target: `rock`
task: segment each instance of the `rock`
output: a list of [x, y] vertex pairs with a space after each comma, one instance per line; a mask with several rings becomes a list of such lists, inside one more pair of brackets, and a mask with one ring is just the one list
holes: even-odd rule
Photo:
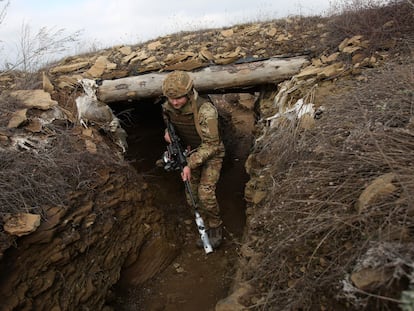
[[15, 214], [10, 214], [3, 217], [5, 223], [3, 227], [5, 231], [11, 235], [19, 236], [27, 235], [35, 231], [40, 224], [40, 219], [41, 219], [40, 215], [27, 213], [17, 213]]
[[305, 67], [301, 72], [296, 75], [297, 78], [301, 78], [303, 79], [314, 76], [321, 72], [321, 68], [313, 65], [308, 65], [310, 66]]
[[156, 42], [152, 42], [147, 45], [148, 50], [153, 51], [159, 49], [162, 45], [163, 44], [159, 41], [154, 41]]
[[289, 40], [291, 37], [291, 35], [280, 34], [276, 39], [277, 42], [280, 42]]
[[97, 148], [96, 144], [92, 141], [88, 139], [85, 139], [85, 144], [87, 151], [91, 153], [92, 154], [96, 154], [97, 152]]
[[19, 90], [11, 92], [11, 96], [15, 97], [17, 100], [21, 101], [26, 107], [31, 108], [35, 108], [43, 110], [47, 110], [53, 107], [58, 105], [58, 101], [52, 100], [50, 94], [42, 90]]
[[352, 56], [352, 63], [355, 64], [362, 62], [365, 57], [362, 53], [358, 53]]
[[342, 41], [338, 47], [339, 51], [343, 51], [345, 47], [352, 46], [359, 46], [359, 45], [361, 42], [362, 37], [361, 35], [357, 35], [350, 38], [346, 38]]
[[367, 186], [363, 191], [359, 197], [356, 203], [356, 210], [360, 213], [366, 209], [368, 205], [369, 205], [376, 201], [382, 197], [389, 195], [394, 192], [397, 188], [392, 182], [395, 178], [395, 173], [389, 173], [378, 177]]
[[268, 194], [268, 192], [264, 190], [256, 190], [253, 195], [252, 200], [253, 203], [255, 204], [259, 204]]
[[123, 46], [118, 49], [121, 54], [126, 55], [130, 55], [132, 52], [132, 50], [130, 46]]
[[153, 63], [157, 61], [157, 58], [154, 56], [150, 56], [152, 57], [149, 57], [143, 61], [142, 60], [142, 65], [147, 65]]
[[107, 58], [104, 56], [99, 56], [92, 67], [85, 73], [85, 77], [86, 76], [93, 78], [99, 78], [102, 76], [105, 71], [107, 64], [109, 63]]
[[54, 87], [49, 78], [45, 72], [42, 72], [42, 80], [43, 90], [48, 93], [51, 94], [53, 93], [54, 89]]
[[344, 53], [352, 54], [358, 50], [362, 49], [361, 48], [360, 46], [346, 46], [348, 47], [344, 47], [342, 51]]
[[229, 37], [233, 36], [234, 32], [233, 29], [229, 29], [221, 31], [221, 35], [224, 37]]
[[379, 287], [386, 285], [392, 277], [392, 272], [387, 270], [382, 267], [378, 268], [364, 268], [356, 272], [352, 273], [351, 280], [356, 287], [364, 291], [370, 291], [374, 290]]
[[231, 295], [221, 300], [216, 304], [215, 311], [247, 311], [248, 309], [239, 302], [239, 299], [245, 295], [250, 293], [254, 290], [253, 289], [250, 285], [246, 283], [241, 283], [243, 284], [240, 284], [238, 289], [234, 291]]
[[31, 119], [29, 124], [26, 127], [25, 125], [25, 129], [33, 133], [37, 133], [41, 132], [43, 126], [42, 125], [42, 121], [38, 118], [34, 118], [36, 119]]
[[133, 52], [123, 57], [121, 61], [121, 64], [127, 64], [138, 55], [136, 52]]
[[13, 114], [7, 126], [7, 128], [16, 128], [20, 126], [27, 121], [27, 116], [26, 118], [27, 110], [29, 109], [22, 109], [13, 113]]
[[328, 56], [326, 56], [322, 55], [321, 57], [321, 61], [324, 63], [330, 63], [336, 61], [340, 54], [341, 53], [337, 52], [332, 54]]
[[130, 60], [130, 63], [134, 63], [138, 61], [142, 61], [150, 57], [150, 56], [146, 50], [142, 50], [138, 52], [136, 52], [134, 57]]
[[299, 126], [303, 129], [309, 130], [315, 126], [315, 120], [313, 116], [309, 114], [304, 114], [299, 120]]
[[175, 54], [171, 53], [167, 55], [167, 56], [164, 60], [164, 62], [168, 65], [174, 64], [185, 61], [186, 60], [190, 57], [194, 57], [196, 55], [193, 53], [192, 52], [190, 56], [189, 53], [181, 53]]
[[201, 58], [204, 58], [205, 60], [209, 60], [209, 61], [214, 59], [214, 55], [207, 49], [205, 48], [201, 50], [199, 54]]
[[78, 84], [78, 80], [82, 79], [83, 77], [80, 75], [76, 75], [70, 76], [66, 75], [62, 75], [56, 79], [57, 85], [59, 89], [63, 89], [67, 87], [69, 88], [73, 88], [77, 86]]
[[189, 71], [206, 66], [207, 64], [202, 61], [202, 60], [198, 58], [194, 58], [183, 62], [178, 63], [165, 67], [165, 69], [169, 71], [176, 70], [180, 70]]
[[343, 71], [344, 71], [344, 67], [342, 63], [340, 62], [336, 63], [334, 63], [328, 66], [321, 68], [319, 72], [317, 74], [318, 77], [325, 78], [330, 78], [334, 77]]
[[269, 29], [266, 33], [267, 35], [272, 37], [276, 35], [277, 31], [277, 29], [273, 27]]
[[50, 73], [56, 74], [60, 74], [73, 72], [86, 67], [90, 65], [89, 61], [83, 61], [71, 64], [54, 67], [50, 70]]

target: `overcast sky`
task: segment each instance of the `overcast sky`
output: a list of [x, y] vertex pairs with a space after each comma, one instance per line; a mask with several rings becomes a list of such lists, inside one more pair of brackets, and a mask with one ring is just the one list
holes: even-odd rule
[[[71, 51], [75, 53], [86, 52], [93, 47], [104, 48], [122, 44], [134, 44], [142, 42], [164, 35], [184, 30], [192, 30], [230, 26], [236, 24], [285, 17], [292, 15], [325, 15], [331, 1], [327, 0], [174, 0], [37, 0], [9, 0], [6, 15], [0, 26], [0, 58], [5, 59], [12, 53], [22, 36], [22, 24], [28, 25], [32, 33], [36, 33], [42, 26], [52, 30], [64, 29], [67, 35], [81, 30], [80, 43]], [[0, 0], [0, 10], [8, 1]]]

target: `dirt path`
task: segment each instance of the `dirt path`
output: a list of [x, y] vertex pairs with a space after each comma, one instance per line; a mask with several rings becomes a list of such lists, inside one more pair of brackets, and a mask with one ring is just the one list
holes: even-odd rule
[[225, 158], [217, 192], [225, 225], [225, 236], [223, 245], [212, 254], [206, 255], [203, 250], [196, 247], [195, 243], [199, 236], [194, 222], [193, 211], [186, 205], [183, 185], [179, 176], [178, 172], [166, 172], [161, 169], [154, 168], [154, 163], [164, 150], [165, 146], [161, 139], [163, 130], [162, 123], [158, 122], [158, 114], [156, 110], [143, 107], [135, 111], [133, 116], [134, 122], [127, 130], [129, 135], [129, 143], [130, 147], [128, 156], [133, 162], [138, 171], [143, 172], [151, 190], [157, 193], [155, 203], [158, 207], [164, 211], [169, 222], [177, 228], [179, 235], [182, 239], [182, 247], [179, 254], [170, 266], [161, 273], [138, 288], [116, 288], [116, 301], [114, 307], [118, 310], [144, 310], [191, 311], [195, 310], [204, 311], [214, 310], [215, 304], [221, 299], [227, 296], [234, 276], [238, 250], [245, 222], [243, 192], [247, 176], [244, 170], [244, 159], [232, 156]]

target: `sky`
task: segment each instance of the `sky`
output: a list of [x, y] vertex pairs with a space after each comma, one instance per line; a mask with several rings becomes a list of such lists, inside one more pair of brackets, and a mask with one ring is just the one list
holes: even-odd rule
[[62, 29], [62, 36], [76, 34], [77, 42], [68, 47], [64, 53], [74, 55], [95, 50], [125, 44], [135, 44], [148, 41], [157, 37], [182, 31], [231, 26], [237, 24], [280, 18], [292, 15], [324, 15], [329, 8], [330, 0], [174, 0], [54, 0], [0, 0], [0, 13], [7, 3], [5, 15], [0, 24], [0, 63], [17, 56], [19, 52], [19, 44], [22, 40], [24, 27], [33, 37], [42, 27], [53, 33]]

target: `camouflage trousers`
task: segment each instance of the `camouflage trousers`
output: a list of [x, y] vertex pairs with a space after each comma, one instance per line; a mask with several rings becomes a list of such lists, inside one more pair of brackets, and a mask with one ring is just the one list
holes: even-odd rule
[[[223, 157], [213, 157], [201, 166], [191, 170], [191, 177], [190, 184], [194, 198], [199, 208], [199, 212], [204, 221], [206, 228], [215, 228], [223, 224], [220, 215], [220, 211], [216, 196], [216, 185], [219, 179], [223, 160]], [[186, 193], [187, 202], [191, 205], [191, 200], [188, 194]]]

